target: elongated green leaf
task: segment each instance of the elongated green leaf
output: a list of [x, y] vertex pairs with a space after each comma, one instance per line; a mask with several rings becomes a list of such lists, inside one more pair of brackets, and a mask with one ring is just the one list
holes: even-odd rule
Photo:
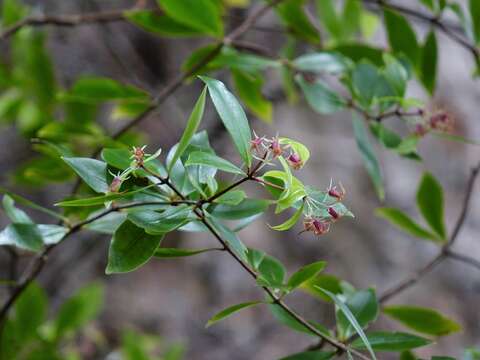
[[0, 193], [3, 193], [10, 196], [11, 198], [20, 204], [31, 208], [42, 212], [56, 218], [63, 220], [65, 220], [65, 217], [47, 208], [45, 208], [27, 199], [8, 190], [2, 187], [0, 187]]
[[306, 81], [302, 75], [297, 75], [295, 79], [304, 93], [308, 103], [312, 109], [321, 114], [330, 114], [345, 108], [346, 104], [345, 100], [332, 90], [324, 83], [319, 80], [312, 83]]
[[257, 281], [263, 285], [273, 287], [279, 287], [283, 285], [283, 281], [285, 277], [286, 272], [285, 268], [282, 263], [273, 257], [268, 255], [265, 255], [262, 260], [258, 267], [258, 271], [260, 275]]
[[215, 203], [230, 205], [237, 205], [241, 203], [246, 197], [246, 193], [242, 190], [232, 190], [215, 199]]
[[262, 303], [261, 301], [252, 301], [234, 305], [229, 307], [214, 315], [207, 323], [206, 327], [209, 327], [214, 324], [222, 320], [231, 316], [235, 313], [239, 311]]
[[21, 223], [32, 224], [33, 222], [27, 214], [22, 210], [15, 207], [15, 203], [13, 199], [8, 195], [5, 195], [2, 200], [3, 206], [4, 209], [6, 214], [13, 223]]
[[37, 229], [41, 236], [44, 244], [49, 245], [55, 244], [59, 242], [64, 239], [65, 235], [68, 233], [69, 229], [63, 226], [56, 225], [50, 224], [37, 224]]
[[[107, 202], [119, 199], [126, 198], [135, 194], [141, 193], [149, 188], [156, 186], [157, 185], [153, 184], [148, 186], [135, 190], [127, 192], [110, 194], [106, 195], [88, 198], [72, 200], [68, 200], [60, 202], [55, 204], [55, 206], [68, 207], [83, 207], [103, 205], [106, 201]], [[158, 201], [161, 202], [160, 198]]]
[[317, 53], [305, 54], [293, 60], [292, 64], [297, 70], [321, 73], [339, 74], [343, 73], [348, 69], [350, 65], [350, 61], [346, 58], [339, 54], [330, 52], [319, 52]]
[[318, 275], [324, 269], [326, 265], [326, 261], [320, 261], [307, 265], [303, 267], [294, 273], [289, 279], [286, 285], [292, 290], [300, 286], [307, 281]]
[[15, 303], [15, 336], [17, 340], [21, 340], [24, 344], [36, 336], [41, 325], [46, 319], [48, 308], [48, 300], [45, 291], [35, 283], [33, 283], [28, 286]]
[[293, 227], [297, 222], [301, 216], [303, 212], [304, 203], [302, 203], [302, 206], [296, 210], [292, 217], [291, 217], [283, 223], [275, 226], [269, 226], [273, 229], [279, 231], [285, 231]]
[[446, 240], [446, 231], [444, 221], [444, 208], [443, 191], [441, 186], [437, 180], [429, 173], [425, 173], [422, 178], [417, 193], [417, 204], [421, 213], [426, 221], [434, 232], [439, 235], [441, 239]]
[[149, 98], [148, 94], [141, 90], [130, 85], [124, 85], [110, 78], [96, 78], [86, 77], [78, 80], [68, 92], [61, 94], [61, 98], [70, 101], [90, 103], [95, 104], [108, 101], [119, 101], [140, 102], [145, 103], [149, 102]]
[[434, 31], [430, 31], [427, 37], [424, 45], [422, 49], [421, 58], [421, 79], [423, 84], [432, 96], [435, 90], [437, 71], [437, 43], [436, 36]]
[[213, 209], [212, 214], [214, 216], [222, 219], [233, 220], [238, 220], [242, 219], [265, 212], [268, 207], [272, 202], [268, 200], [256, 199], [246, 199], [238, 204], [234, 205], [230, 205], [222, 204], [218, 205]]
[[[372, 322], [377, 318], [379, 305], [375, 293], [373, 289], [363, 290], [355, 291], [347, 296], [344, 302], [363, 330], [370, 322]], [[337, 319], [337, 327], [340, 339], [349, 339], [354, 333], [354, 328], [347, 316], [341, 311], [336, 313]]]
[[382, 201], [385, 196], [385, 192], [383, 182], [383, 177], [381, 172], [380, 165], [376, 156], [373, 148], [368, 137], [368, 134], [361, 118], [358, 117], [358, 115], [354, 114], [352, 119], [353, 123], [353, 128], [356, 141], [364, 163], [366, 169], [371, 178], [378, 196]]
[[202, 35], [202, 31], [187, 25], [181, 23], [168, 16], [155, 14], [152, 10], [131, 10], [124, 13], [127, 20], [146, 31], [156, 34], [177, 37], [183, 37], [200, 36]]
[[[411, 334], [399, 332], [373, 332], [366, 335], [373, 349], [377, 351], [404, 351], [420, 347], [431, 344], [430, 340]], [[357, 339], [352, 343], [352, 347], [361, 350], [367, 349], [361, 339]]]
[[235, 145], [241, 157], [248, 167], [249, 165], [250, 167], [252, 159], [250, 151], [251, 131], [247, 118], [243, 109], [234, 96], [230, 93], [222, 82], [208, 77], [200, 77], [208, 86], [210, 96], [221, 119], [227, 130], [232, 138]]
[[138, 212], [128, 214], [128, 219], [136, 225], [144, 229], [148, 234], [157, 235], [170, 232], [184, 225], [188, 222], [188, 218], [192, 210], [188, 206], [180, 205], [181, 206], [171, 207], [162, 213], [159, 213], [155, 211], [145, 210]]
[[102, 150], [101, 156], [104, 161], [109, 165], [118, 169], [123, 170], [129, 167], [132, 161], [130, 157], [132, 153], [128, 149], [124, 148], [120, 149], [114, 148], [106, 148]]
[[186, 160], [185, 166], [198, 165], [203, 165], [210, 166], [223, 171], [227, 172], [242, 175], [246, 174], [239, 168], [230, 162], [220, 157], [213, 154], [200, 151], [195, 151], [190, 154], [187, 161]]
[[0, 245], [13, 245], [18, 247], [24, 249], [36, 252], [41, 250], [43, 246], [43, 240], [40, 232], [35, 224], [19, 223], [14, 223], [8, 225], [4, 230], [0, 232]]
[[88, 322], [95, 318], [101, 310], [103, 303], [103, 289], [100, 284], [94, 283], [81, 289], [72, 297], [65, 302], [61, 307], [58, 315], [54, 323], [54, 327], [56, 336], [58, 338], [67, 334], [67, 332], [73, 331], [78, 329]]
[[361, 326], [346, 304], [342, 301], [334, 294], [324, 289], [320, 288], [318, 289], [322, 291], [330, 297], [345, 316], [360, 337], [365, 346], [374, 360], [376, 360], [376, 357], [371, 345], [368, 340]]
[[284, 23], [294, 34], [301, 38], [314, 44], [318, 44], [320, 41], [320, 35], [316, 29], [311, 23], [303, 8], [305, 4], [305, 0], [285, 0], [276, 6], [276, 10]]
[[213, 248], [194, 249], [172, 248], [165, 248], [161, 247], [156, 249], [154, 256], [157, 258], [175, 258], [188, 257], [207, 252], [218, 250], [219, 249]]
[[221, 20], [219, 7], [213, 2], [209, 0], [157, 0], [160, 7], [166, 12], [168, 16], [182, 24], [186, 25], [211, 35], [219, 37], [223, 35], [223, 24]]
[[188, 146], [193, 136], [196, 132], [201, 121], [203, 116], [205, 105], [206, 94], [207, 88], [205, 87], [202, 92], [193, 109], [188, 121], [185, 129], [179, 142], [174, 154], [169, 162], [168, 168], [168, 172], [170, 172], [172, 167], [184, 152]]
[[163, 235], [148, 235], [143, 229], [138, 227], [130, 221], [125, 221], [116, 231], [110, 245], [106, 272], [107, 274], [128, 272], [136, 269], [146, 263], [154, 254], [163, 239]]
[[381, 217], [387, 220], [395, 226], [401, 230], [415, 237], [436, 241], [439, 241], [438, 237], [422, 227], [413, 220], [407, 215], [398, 209], [394, 208], [378, 208], [375, 212], [377, 216]]
[[384, 18], [388, 36], [389, 44], [393, 51], [405, 54], [415, 67], [419, 62], [420, 50], [415, 33], [411, 26], [404, 16], [389, 10], [384, 10]]
[[245, 72], [237, 70], [232, 70], [233, 81], [238, 95], [248, 108], [254, 114], [262, 120], [268, 123], [271, 123], [272, 119], [273, 108], [272, 103], [263, 97], [262, 90], [263, 80], [261, 76], [257, 74], [249, 74]]
[[86, 184], [90, 186], [93, 190], [99, 193], [107, 193], [109, 188], [106, 178], [106, 173], [107, 167], [106, 163], [95, 159], [85, 158], [63, 157], [61, 158], [84, 180]]
[[246, 261], [247, 249], [245, 245], [241, 241], [235, 233], [215, 218], [210, 215], [207, 219], [208, 222], [218, 234], [238, 256], [242, 259]]
[[443, 336], [461, 330], [460, 325], [434, 310], [433, 309], [403, 305], [396, 305], [384, 307], [383, 312], [390, 317], [400, 322], [404, 325], [416, 331], [426, 334], [437, 336]]

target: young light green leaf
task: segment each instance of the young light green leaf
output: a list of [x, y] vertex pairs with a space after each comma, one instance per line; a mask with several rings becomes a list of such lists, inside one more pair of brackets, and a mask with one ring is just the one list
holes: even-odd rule
[[[401, 332], [373, 332], [366, 335], [373, 349], [377, 351], [404, 351], [420, 347], [431, 344], [433, 341], [414, 335]], [[361, 339], [355, 339], [351, 344], [354, 348], [365, 351], [366, 347]]]
[[403, 212], [398, 209], [394, 208], [378, 208], [375, 212], [376, 215], [387, 220], [395, 226], [401, 230], [415, 237], [426, 239], [439, 242], [439, 240], [437, 236], [429, 231], [418, 224], [407, 215]]
[[420, 76], [422, 83], [429, 93], [432, 96], [435, 90], [437, 71], [437, 43], [436, 36], [434, 31], [430, 31], [427, 37], [424, 45], [421, 51], [421, 65]]
[[121, 273], [129, 272], [138, 268], [147, 262], [154, 254], [163, 239], [163, 235], [149, 235], [141, 228], [129, 221], [125, 221], [117, 230], [114, 235], [110, 244], [106, 274]]
[[216, 248], [191, 249], [177, 248], [165, 248], [161, 247], [157, 248], [154, 254], [154, 257], [159, 258], [175, 258], [188, 257], [207, 252], [220, 250]]
[[247, 118], [243, 109], [234, 96], [230, 93], [222, 82], [205, 76], [199, 78], [206, 83], [209, 91], [210, 96], [220, 117], [231, 137], [241, 157], [247, 166], [251, 166], [252, 157], [250, 152], [251, 130]]
[[320, 261], [307, 265], [303, 267], [294, 273], [289, 279], [286, 285], [292, 290], [300, 286], [307, 281], [318, 275], [324, 269], [326, 265], [326, 261]]
[[312, 109], [321, 114], [330, 114], [336, 112], [345, 108], [346, 104], [345, 100], [332, 90], [323, 82], [319, 80], [312, 83], [306, 81], [302, 75], [298, 75], [294, 78], [304, 93], [308, 103]]
[[376, 360], [376, 357], [371, 345], [368, 340], [361, 326], [355, 317], [345, 303], [339, 299], [336, 295], [325, 289], [317, 288], [322, 291], [326, 294], [334, 301], [336, 305], [345, 316], [360, 337], [368, 351], [373, 359]]
[[99, 193], [107, 193], [109, 188], [106, 178], [107, 165], [103, 162], [95, 159], [86, 158], [66, 157], [62, 157], [63, 160], [84, 180], [86, 184], [90, 186], [93, 190]]
[[8, 225], [4, 230], [0, 232], [0, 245], [13, 245], [23, 249], [31, 251], [36, 252], [41, 250], [43, 246], [43, 240], [40, 232], [35, 224], [19, 223], [14, 223]]
[[170, 173], [172, 167], [184, 152], [188, 146], [194, 134], [195, 134], [202, 119], [204, 111], [207, 87], [204, 88], [193, 109], [188, 121], [185, 129], [179, 142], [174, 154], [170, 160], [169, 158], [168, 171]]
[[329, 360], [335, 357], [335, 352], [313, 351], [306, 351], [281, 358], [280, 360]]
[[187, 162], [186, 160], [185, 166], [198, 165], [203, 165], [210, 166], [223, 171], [227, 172], [242, 175], [246, 174], [239, 168], [230, 162], [222, 158], [211, 153], [200, 151], [196, 151], [189, 154]]
[[444, 221], [444, 209], [443, 190], [439, 182], [429, 173], [425, 173], [422, 178], [417, 193], [417, 204], [422, 215], [431, 228], [441, 239], [446, 240], [446, 231]]
[[430, 335], [439, 336], [447, 335], [454, 332], [461, 330], [461, 328], [459, 324], [432, 309], [412, 306], [395, 305], [391, 306], [383, 307], [383, 313], [400, 322], [404, 325], [418, 332]]
[[303, 212], [304, 203], [303, 201], [301, 207], [296, 210], [292, 217], [291, 217], [283, 223], [275, 226], [269, 226], [274, 230], [280, 231], [284, 231], [288, 230], [294, 226], [297, 222], [301, 216]]
[[158, 4], [166, 13], [171, 18], [180, 23], [201, 31], [207, 34], [219, 37], [223, 36], [223, 23], [220, 16], [220, 8], [213, 2], [209, 0], [197, 0], [193, 1], [189, 0], [157, 0]]
[[354, 113], [352, 118], [353, 124], [354, 135], [366, 169], [371, 178], [378, 196], [382, 201], [385, 196], [385, 192], [383, 182], [383, 177], [381, 172], [380, 165], [376, 156], [373, 148], [368, 137], [368, 134], [362, 120], [358, 115]]
[[240, 311], [241, 310], [263, 303], [262, 301], [252, 301], [234, 305], [227, 308], [216, 314], [207, 322], [206, 327], [209, 327], [218, 322], [233, 315], [235, 313]]
[[279, 139], [279, 143], [288, 147], [295, 153], [299, 155], [301, 160], [304, 164], [307, 162], [310, 157], [310, 153], [307, 147], [301, 143], [297, 141], [288, 138], [282, 137], [280, 138]]

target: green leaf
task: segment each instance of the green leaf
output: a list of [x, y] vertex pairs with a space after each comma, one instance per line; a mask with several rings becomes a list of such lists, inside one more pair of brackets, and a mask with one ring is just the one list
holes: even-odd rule
[[470, 0], [469, 3], [469, 8], [472, 21], [472, 30], [476, 44], [480, 44], [480, 2], [477, 0]]
[[235, 87], [239, 97], [255, 116], [268, 123], [271, 123], [273, 110], [272, 104], [270, 101], [266, 100], [262, 93], [263, 78], [257, 74], [250, 74], [237, 70], [232, 70], [232, 74]]
[[400, 355], [400, 360], [417, 360], [417, 358], [413, 352], [409, 351], [403, 351]]
[[221, 81], [206, 77], [200, 77], [208, 86], [210, 96], [220, 117], [233, 140], [234, 143], [241, 157], [247, 166], [251, 166], [252, 158], [250, 151], [251, 130], [245, 113], [241, 106], [233, 95], [229, 92]]
[[110, 101], [119, 101], [140, 102], [142, 103], [149, 102], [149, 97], [147, 93], [130, 85], [124, 85], [110, 78], [101, 78], [85, 77], [76, 81], [72, 88], [67, 92], [61, 95], [61, 99], [71, 101], [93, 104]]
[[283, 281], [286, 273], [285, 267], [283, 266], [281, 262], [271, 256], [265, 255], [262, 260], [258, 267], [259, 276], [257, 281], [263, 285], [273, 287], [279, 287], [283, 285]]
[[37, 224], [37, 229], [41, 236], [44, 244], [49, 245], [55, 244], [63, 240], [66, 234], [68, 233], [69, 229], [63, 226], [48, 224]]
[[382, 201], [385, 196], [385, 192], [383, 182], [383, 178], [378, 160], [368, 137], [368, 134], [361, 118], [358, 117], [355, 113], [352, 118], [353, 124], [354, 135], [366, 169], [371, 178], [378, 196]]
[[375, 212], [376, 215], [387, 220], [395, 226], [401, 230], [405, 232], [414, 237], [416, 237], [436, 241], [438, 241], [438, 237], [422, 227], [413, 220], [410, 217], [400, 210], [395, 208], [378, 208]]
[[388, 81], [385, 75], [380, 72], [375, 66], [367, 62], [360, 62], [355, 68], [351, 76], [351, 85], [353, 88], [353, 94], [356, 100], [366, 109], [370, 108], [375, 103], [374, 101], [385, 97], [394, 96], [395, 94], [393, 86]]
[[373, 64], [377, 66], [383, 66], [383, 56], [384, 52], [378, 48], [356, 43], [352, 43], [350, 44], [343, 44], [332, 48], [332, 50], [345, 56], [349, 58], [355, 62], [359, 62], [363, 60], [367, 60]]
[[[430, 340], [411, 334], [399, 332], [373, 332], [366, 335], [374, 351], [404, 351], [428, 345], [432, 343]], [[355, 339], [351, 345], [355, 348], [361, 350], [367, 349], [361, 339]]]
[[276, 6], [276, 10], [285, 25], [297, 36], [305, 40], [314, 44], [318, 44], [320, 41], [320, 35], [316, 29], [311, 23], [308, 17], [305, 13], [303, 7], [305, 3], [305, 0], [285, 0]]
[[297, 222], [303, 213], [304, 203], [303, 201], [301, 207], [296, 210], [292, 217], [291, 217], [287, 220], [281, 224], [274, 226], [269, 226], [274, 230], [280, 231], [284, 231], [288, 230], [294, 226]]
[[165, 248], [159, 247], [161, 248], [157, 248], [154, 254], [154, 257], [159, 258], [175, 258], [188, 257], [207, 252], [218, 250], [219, 249], [214, 248], [192, 249], [169, 248]]
[[213, 228], [218, 234], [228, 245], [240, 258], [246, 261], [247, 248], [241, 241], [235, 233], [227, 227], [223, 225], [220, 221], [211, 216], [207, 217], [207, 221]]
[[67, 300], [61, 307], [54, 323], [55, 332], [57, 338], [65, 336], [67, 332], [74, 331], [80, 328], [90, 321], [96, 318], [102, 307], [104, 294], [102, 286], [99, 284], [95, 283], [85, 287], [78, 291], [76, 295]]
[[227, 308], [216, 314], [207, 322], [206, 327], [209, 327], [214, 324], [224, 319], [229, 317], [235, 313], [247, 308], [260, 304], [264, 303], [260, 301], [252, 301], [234, 305]]
[[3, 203], [3, 207], [7, 216], [14, 223], [19, 223], [32, 224], [33, 222], [30, 218], [24, 211], [19, 209], [15, 207], [15, 203], [13, 199], [8, 195], [4, 195], [2, 203]]
[[161, 213], [149, 210], [144, 210], [140, 212], [136, 212], [128, 214], [128, 219], [136, 225], [144, 229], [149, 234], [154, 235], [158, 235], [170, 232], [184, 225], [188, 222], [188, 218], [191, 213], [191, 208], [186, 205], [181, 205], [179, 206], [171, 207]]
[[35, 224], [18, 223], [14, 223], [8, 225], [4, 230], [0, 232], [0, 245], [14, 245], [22, 249], [29, 250], [35, 252], [40, 251], [43, 246], [43, 241], [42, 237]]
[[334, 39], [340, 40], [342, 37], [344, 28], [340, 18], [339, 17], [336, 12], [335, 5], [336, 2], [331, 0], [317, 0], [316, 4], [318, 16], [321, 22], [325, 27]]
[[19, 338], [24, 343], [33, 338], [38, 332], [39, 328], [46, 319], [48, 307], [48, 300], [45, 291], [35, 283], [33, 283], [28, 286], [15, 303], [14, 310], [15, 308], [15, 336]]
[[443, 191], [441, 186], [435, 178], [429, 173], [424, 173], [417, 192], [417, 204], [421, 213], [426, 221], [434, 232], [439, 235], [441, 239], [446, 240], [446, 233], [444, 221], [444, 208]]
[[106, 274], [130, 272], [145, 264], [154, 254], [163, 239], [163, 235], [149, 235], [141, 228], [129, 221], [125, 221], [116, 231], [112, 239], [109, 250]]
[[336, 305], [344, 315], [360, 337], [365, 346], [374, 360], [376, 360], [375, 354], [365, 334], [362, 329], [362, 327], [357, 320], [350, 310], [348, 306], [335, 295], [327, 290], [318, 288], [330, 297], [334, 301]]
[[318, 274], [318, 275], [310, 279], [301, 285], [302, 290], [303, 290], [311, 295], [324, 301], [330, 302], [332, 301], [324, 292], [318, 289], [325, 289], [335, 294], [343, 294], [342, 281], [333, 275], [329, 274]]
[[304, 165], [307, 162], [310, 157], [310, 153], [307, 147], [301, 143], [297, 141], [288, 138], [282, 137], [279, 138], [279, 142], [281, 145], [285, 145], [288, 147], [300, 156], [301, 162], [302, 160]]
[[230, 205], [237, 205], [241, 203], [246, 197], [246, 193], [242, 190], [233, 190], [226, 193], [214, 200], [214, 204], [215, 203]]
[[287, 286], [292, 290], [300, 286], [304, 283], [318, 275], [324, 269], [326, 265], [326, 261], [319, 261], [314, 263], [307, 265], [301, 268], [292, 275], [287, 282]]
[[221, 20], [219, 8], [210, 0], [157, 0], [157, 2], [161, 8], [165, 11], [168, 16], [180, 23], [186, 25], [210, 35], [221, 37], [223, 34], [223, 24]]
[[205, 101], [207, 88], [205, 87], [202, 92], [193, 109], [186, 126], [184, 131], [173, 156], [169, 160], [168, 169], [167, 167], [169, 173], [172, 167], [181, 156], [187, 148], [192, 138], [196, 132], [201, 121], [203, 117], [205, 105]]
[[302, 75], [297, 75], [295, 78], [303, 92], [308, 103], [312, 109], [321, 114], [330, 114], [346, 108], [346, 101], [340, 96], [329, 88], [325, 83], [319, 80], [312, 83], [306, 81]]
[[106, 178], [106, 173], [107, 167], [106, 163], [95, 159], [85, 158], [63, 157], [62, 158], [85, 182], [88, 185], [95, 191], [99, 193], [107, 193], [109, 188]]
[[116, 148], [106, 148], [102, 150], [101, 156], [104, 161], [109, 165], [118, 169], [123, 170], [127, 169], [131, 164], [131, 158], [130, 160], [131, 153], [128, 149], [124, 148], [120, 149]]
[[144, 30], [155, 34], [176, 37], [182, 37], [201, 36], [203, 32], [189, 26], [181, 23], [168, 16], [155, 14], [152, 10], [138, 10], [136, 9], [124, 12], [126, 19]]
[[119, 199], [130, 197], [135, 194], [140, 193], [148, 189], [149, 188], [157, 186], [153, 184], [148, 186], [140, 188], [141, 189], [133, 190], [128, 192], [114, 193], [106, 195], [87, 198], [82, 199], [70, 200], [63, 201], [55, 204], [55, 206], [68, 207], [85, 207], [103, 205], [107, 202]]
[[292, 61], [294, 68], [301, 71], [306, 71], [320, 73], [341, 74], [347, 71], [351, 65], [349, 60], [343, 56], [339, 54], [332, 52], [320, 52], [316, 53], [304, 54]]
[[306, 351], [308, 352], [303, 352], [284, 357], [279, 360], [327, 360], [331, 359], [335, 356], [335, 352], [312, 351]]
[[268, 200], [258, 199], [246, 199], [238, 204], [234, 205], [221, 204], [216, 206], [211, 213], [214, 216], [222, 219], [231, 220], [238, 220], [242, 219], [258, 214], [265, 212], [268, 207], [272, 202]]
[[432, 96], [435, 90], [437, 71], [437, 43], [436, 36], [434, 31], [430, 31], [427, 37], [421, 53], [421, 62], [420, 77], [423, 84], [430, 94]]
[[418, 332], [430, 335], [439, 336], [447, 335], [454, 332], [461, 330], [460, 325], [434, 310], [426, 308], [410, 306], [396, 305], [394, 306], [390, 306], [384, 307], [383, 312], [390, 317], [400, 322], [404, 325]]
[[200, 151], [196, 151], [189, 154], [187, 162], [186, 160], [185, 166], [198, 165], [203, 165], [210, 166], [223, 171], [227, 172], [242, 175], [246, 174], [239, 168], [230, 162], [222, 158], [211, 153]]
[[[352, 294], [346, 297], [345, 306], [347, 306], [361, 327], [365, 328], [368, 324], [376, 319], [378, 315], [378, 302], [374, 290], [370, 289], [366, 290], [362, 290], [356, 291]], [[340, 339], [348, 339], [354, 334], [354, 328], [346, 315], [341, 311], [336, 313], [337, 319], [337, 327]]]
[[407, 56], [414, 66], [418, 66], [421, 49], [418, 44], [415, 32], [405, 17], [395, 12], [388, 10], [384, 10], [384, 19], [390, 46], [395, 53], [402, 53]]

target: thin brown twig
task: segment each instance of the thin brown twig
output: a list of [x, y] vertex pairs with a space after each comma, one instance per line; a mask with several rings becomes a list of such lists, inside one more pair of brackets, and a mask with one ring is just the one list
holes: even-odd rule
[[456, 240], [462, 228], [467, 217], [471, 198], [476, 180], [480, 171], [480, 163], [475, 167], [473, 168], [467, 184], [461, 212], [458, 218], [449, 240], [443, 245], [440, 251], [437, 255], [421, 268], [406, 278], [397, 285], [387, 290], [379, 297], [379, 301], [383, 303], [414, 285], [422, 278], [429, 273], [447, 258], [450, 257], [453, 259], [473, 264], [471, 259], [465, 261], [465, 258], [459, 254], [452, 252], [450, 249]]

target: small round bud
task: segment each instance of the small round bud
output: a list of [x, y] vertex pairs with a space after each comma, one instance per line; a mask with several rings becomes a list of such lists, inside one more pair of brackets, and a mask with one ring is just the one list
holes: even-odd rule
[[301, 169], [303, 166], [303, 162], [300, 157], [299, 154], [295, 153], [291, 153], [288, 157], [287, 160], [288, 164], [293, 168], [291, 169], [297, 170]]

